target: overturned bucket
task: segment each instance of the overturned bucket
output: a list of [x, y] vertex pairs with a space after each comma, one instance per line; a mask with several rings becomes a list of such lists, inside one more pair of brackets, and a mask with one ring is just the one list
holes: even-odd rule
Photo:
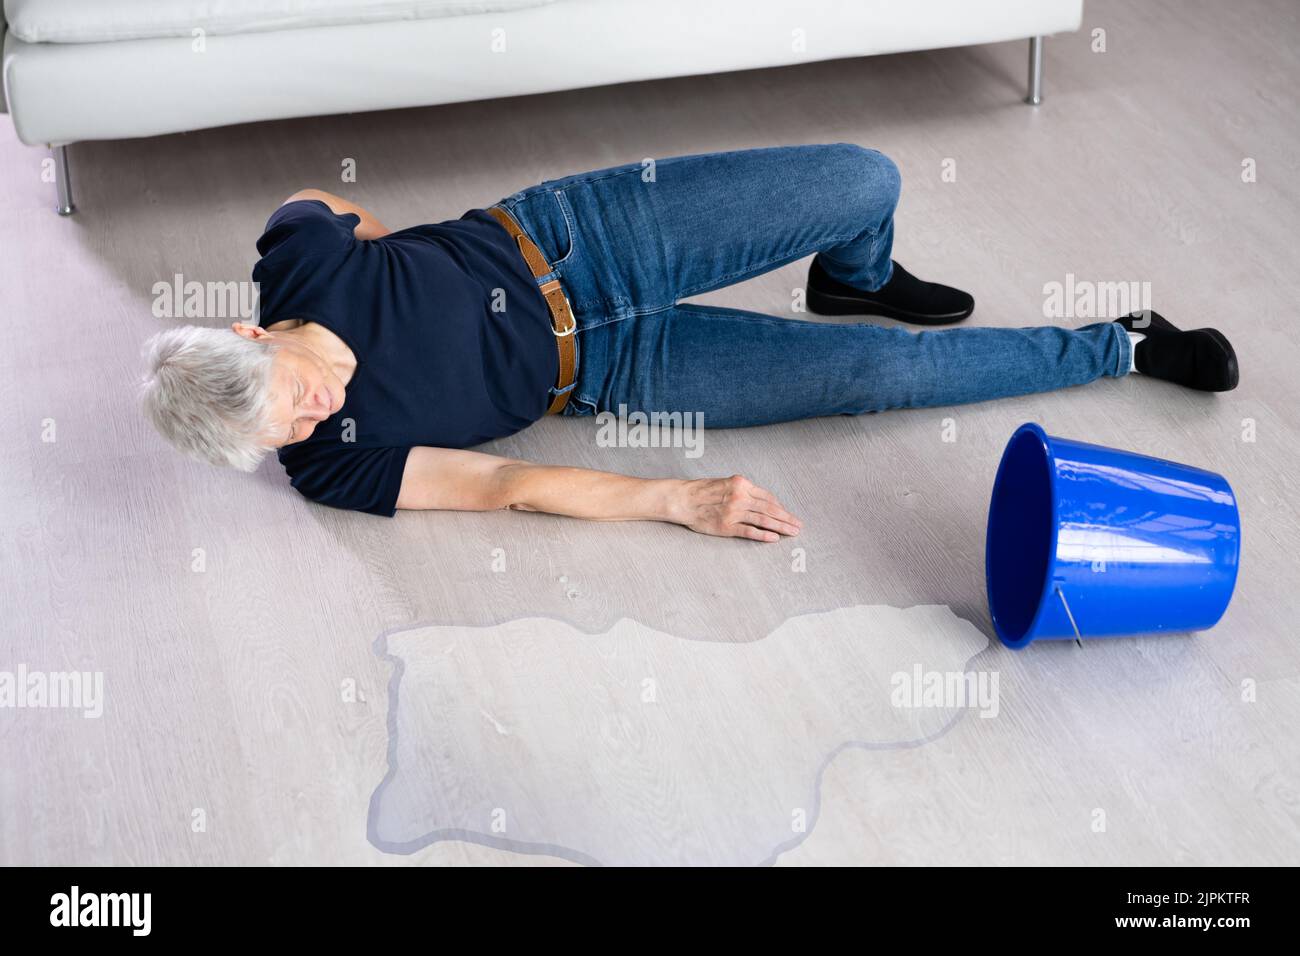
[[1013, 434], [1003, 454], [994, 483], [986, 538], [986, 578], [991, 617], [997, 634], [1006, 645], [1018, 649], [1037, 639], [1083, 639], [1142, 633], [1204, 630], [1218, 622], [1229, 604], [1237, 576], [1240, 540], [1239, 513], [1232, 489], [1221, 475], [1173, 462], [1047, 435], [1039, 425], [1027, 422]]

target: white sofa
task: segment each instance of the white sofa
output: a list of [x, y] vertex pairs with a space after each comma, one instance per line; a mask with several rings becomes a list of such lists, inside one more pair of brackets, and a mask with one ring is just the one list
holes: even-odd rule
[[3, 96], [21, 141], [54, 148], [61, 213], [72, 212], [66, 145], [77, 141], [148, 136], [261, 120], [438, 104], [630, 81], [1029, 38], [1031, 103], [1040, 101], [1042, 36], [1079, 28], [1083, 0], [3, 0]]

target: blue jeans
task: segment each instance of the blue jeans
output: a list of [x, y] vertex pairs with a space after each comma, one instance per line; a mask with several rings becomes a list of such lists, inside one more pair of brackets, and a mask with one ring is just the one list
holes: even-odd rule
[[866, 291], [877, 289], [890, 279], [893, 218], [901, 183], [896, 165], [881, 153], [854, 145], [836, 144], [769, 148], [669, 158], [578, 174], [525, 189], [500, 201], [543, 252], [565, 288], [577, 319], [578, 373], [565, 415], [587, 415], [606, 410], [701, 413], [704, 427], [747, 426], [819, 416], [964, 403], [1062, 388], [1129, 372], [1131, 345], [1123, 326], [1107, 321], [1079, 328], [962, 328], [916, 332], [870, 324], [799, 320], [727, 308], [679, 304], [679, 300], [751, 278], [817, 252], [832, 277]]

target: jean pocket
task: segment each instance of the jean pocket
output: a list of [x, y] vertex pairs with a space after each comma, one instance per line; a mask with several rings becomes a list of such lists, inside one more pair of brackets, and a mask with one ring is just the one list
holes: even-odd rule
[[572, 212], [562, 193], [544, 183], [509, 197], [503, 204], [533, 242], [537, 244], [550, 265], [554, 268], [569, 259], [574, 249], [574, 233]]

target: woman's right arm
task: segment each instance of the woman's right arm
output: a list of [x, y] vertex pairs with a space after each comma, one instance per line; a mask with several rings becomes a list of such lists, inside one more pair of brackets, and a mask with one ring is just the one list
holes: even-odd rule
[[505, 509], [543, 512], [590, 520], [656, 520], [680, 524], [700, 533], [772, 542], [799, 533], [802, 524], [768, 492], [739, 475], [707, 479], [645, 479], [580, 468], [541, 465], [471, 451], [422, 447], [412, 448], [407, 458], [397, 505], [398, 509], [483, 511]]

